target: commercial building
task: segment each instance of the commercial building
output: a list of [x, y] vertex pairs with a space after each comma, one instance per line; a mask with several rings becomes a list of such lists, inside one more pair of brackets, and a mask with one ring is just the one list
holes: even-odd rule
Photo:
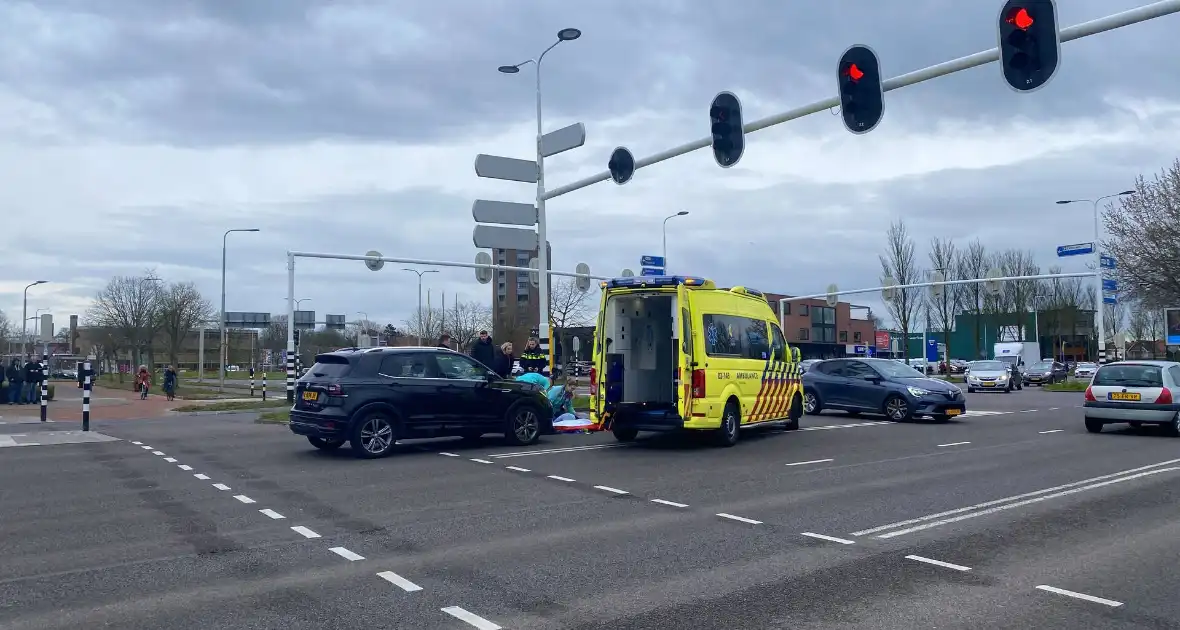
[[768, 293], [766, 297], [772, 308], [782, 315], [781, 329], [789, 344], [800, 349], [802, 357], [819, 359], [849, 356], [867, 356], [874, 341], [875, 328], [870, 309], [847, 302], [838, 302], [835, 307], [828, 306], [825, 299], [817, 299], [785, 302], [780, 312], [778, 304], [781, 299], [792, 297], [788, 295]]

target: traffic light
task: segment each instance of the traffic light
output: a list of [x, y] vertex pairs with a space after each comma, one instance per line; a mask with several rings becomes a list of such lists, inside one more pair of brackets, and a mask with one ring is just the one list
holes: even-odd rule
[[883, 115], [884, 99], [879, 59], [873, 49], [863, 45], [854, 45], [847, 49], [841, 56], [838, 67], [838, 84], [843, 122], [846, 128], [854, 134], [864, 134], [874, 129], [879, 123]]
[[723, 168], [728, 168], [736, 164], [744, 154], [744, 136], [742, 112], [740, 101], [733, 93], [725, 91], [718, 94], [713, 100], [709, 111], [711, 122], [712, 144], [713, 152], [716, 163]]
[[1019, 92], [1031, 92], [1045, 85], [1054, 75], [1059, 64], [1060, 50], [1056, 5], [1054, 0], [1007, 0], [999, 14], [998, 31], [1001, 69], [1005, 80], [1011, 88]]
[[300, 330], [293, 330], [293, 342], [296, 348], [300, 347], [299, 346], [300, 340]]
[[631, 152], [624, 147], [618, 147], [613, 150], [608, 163], [608, 169], [614, 182], [619, 185], [625, 184], [632, 178], [635, 167], [635, 161]]

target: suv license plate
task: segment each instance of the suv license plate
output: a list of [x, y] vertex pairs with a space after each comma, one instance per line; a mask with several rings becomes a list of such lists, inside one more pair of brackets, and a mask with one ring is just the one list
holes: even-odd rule
[[961, 410], [951, 408], [953, 409], [947, 409], [946, 411], [946, 415], [949, 416], [956, 416], [962, 414]]
[[306, 391], [302, 395], [302, 400], [309, 401], [313, 402], [318, 400], [318, 392]]

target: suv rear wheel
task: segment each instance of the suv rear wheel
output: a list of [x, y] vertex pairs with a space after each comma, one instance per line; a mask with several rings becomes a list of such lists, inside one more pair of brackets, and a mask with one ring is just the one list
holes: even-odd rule
[[354, 423], [353, 435], [350, 440], [353, 451], [359, 457], [372, 459], [386, 456], [390, 454], [397, 439], [393, 421], [389, 415], [380, 411], [369, 411], [361, 414], [359, 421]]
[[506, 421], [507, 425], [505, 432], [506, 439], [513, 445], [522, 446], [534, 444], [539, 440], [541, 423], [540, 417], [535, 409], [527, 405], [516, 405], [509, 410]]

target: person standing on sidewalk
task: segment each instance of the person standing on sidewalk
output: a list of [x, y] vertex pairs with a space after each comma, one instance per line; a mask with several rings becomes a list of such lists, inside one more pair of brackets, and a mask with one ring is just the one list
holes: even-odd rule
[[32, 361], [31, 356], [24, 366], [24, 397], [23, 399], [26, 404], [35, 404], [39, 403], [40, 382], [42, 377], [39, 363]]
[[6, 376], [9, 383], [8, 394], [8, 405], [25, 404], [24, 395], [24, 372], [20, 364], [19, 359], [13, 358], [6, 370]]
[[[171, 401], [175, 400], [175, 393], [177, 386], [178, 375], [174, 368], [169, 364], [165, 369], [163, 377], [162, 387], [167, 396], [167, 400]], [[254, 371], [252, 367], [250, 371]]]

